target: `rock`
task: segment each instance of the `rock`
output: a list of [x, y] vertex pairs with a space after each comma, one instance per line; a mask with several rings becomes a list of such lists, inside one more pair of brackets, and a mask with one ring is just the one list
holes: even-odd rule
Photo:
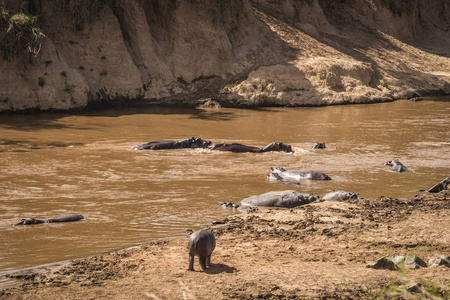
[[413, 269], [417, 269], [420, 267], [427, 267], [427, 264], [421, 259], [415, 255], [404, 257], [406, 256], [391, 255], [387, 255], [374, 262], [369, 263], [366, 267], [370, 268], [381, 269], [386, 269], [395, 270], [399, 269], [399, 266], [402, 262], [406, 268]]
[[383, 269], [394, 270], [398, 270], [398, 266], [390, 259], [389, 260], [388, 256], [383, 256], [385, 257], [382, 257], [376, 261], [371, 262], [365, 266], [367, 267], [365, 268]]
[[241, 205], [254, 206], [281, 207], [290, 208], [310, 203], [317, 200], [319, 197], [312, 194], [304, 194], [297, 191], [291, 190], [285, 191], [276, 191], [270, 192], [263, 194], [250, 197], [242, 200]]
[[417, 269], [421, 267], [427, 267], [427, 264], [420, 258], [415, 255], [411, 255], [413, 256], [408, 256], [404, 261], [404, 265], [408, 268], [413, 269]]
[[435, 267], [443, 265], [449, 267], [450, 267], [450, 256], [442, 255], [438, 256], [440, 257], [434, 259], [430, 259], [428, 265], [431, 267]]
[[448, 188], [450, 185], [450, 177], [447, 177], [447, 178], [437, 184], [428, 190], [428, 192], [432, 193], [436, 193], [440, 192], [444, 190], [448, 190]]
[[422, 292], [422, 288], [420, 283], [416, 283], [414, 284], [413, 284], [407, 288], [407, 291], [413, 293], [420, 293]]

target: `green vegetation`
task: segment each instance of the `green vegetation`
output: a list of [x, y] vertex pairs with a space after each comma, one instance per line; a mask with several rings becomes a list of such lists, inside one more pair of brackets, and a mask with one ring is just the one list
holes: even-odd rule
[[63, 71], [59, 74], [63, 77], [67, 77], [67, 73], [64, 71]]
[[42, 87], [45, 85], [45, 79], [42, 77], [38, 77], [38, 84], [41, 88]]
[[0, 5], [0, 51], [1, 49], [3, 59], [11, 59], [14, 55], [25, 52], [36, 54], [41, 50], [41, 41], [45, 36], [38, 25], [38, 17], [31, 14], [31, 12], [36, 13], [36, 9], [31, 0], [28, 1], [18, 1], [14, 7], [8, 7], [4, 5]]
[[106, 71], [102, 71], [98, 74], [101, 76], [106, 76], [107, 74], [107, 72]]

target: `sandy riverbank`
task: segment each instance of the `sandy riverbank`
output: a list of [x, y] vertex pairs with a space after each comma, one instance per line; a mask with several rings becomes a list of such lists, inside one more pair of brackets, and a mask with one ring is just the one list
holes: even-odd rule
[[450, 255], [450, 232], [446, 229], [450, 221], [450, 192], [437, 194], [421, 193], [410, 199], [401, 200], [384, 197], [337, 202], [320, 201], [293, 209], [267, 209], [255, 214], [232, 214], [227, 218], [209, 226], [217, 238], [217, 246], [212, 258], [213, 266], [203, 272], [197, 264], [193, 273], [188, 271], [187, 237], [164, 242], [152, 243], [135, 248], [74, 261], [72, 265], [56, 272], [36, 275], [29, 273], [21, 286], [0, 291], [0, 299], [228, 299], [232, 298], [245, 299], [294, 299], [337, 298], [372, 299], [374, 295], [388, 295], [396, 289], [400, 289], [402, 298], [412, 297], [423, 298], [419, 293], [403, 294], [407, 287], [417, 282], [429, 282], [423, 285], [442, 298], [450, 296], [450, 268], [445, 266], [411, 269], [405, 268], [400, 271], [369, 269], [366, 265], [386, 254], [401, 255], [416, 255], [426, 262], [440, 255]]

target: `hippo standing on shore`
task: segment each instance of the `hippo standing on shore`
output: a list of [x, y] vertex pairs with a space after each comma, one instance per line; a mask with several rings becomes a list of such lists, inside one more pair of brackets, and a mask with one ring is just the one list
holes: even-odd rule
[[150, 142], [136, 146], [131, 149], [135, 150], [154, 150], [173, 149], [196, 148], [206, 148], [212, 145], [212, 141], [201, 140], [203, 139], [194, 137], [180, 140], [172, 140], [156, 142]]
[[202, 269], [206, 269], [206, 266], [211, 266], [211, 255], [216, 245], [214, 234], [206, 230], [200, 230], [191, 234], [188, 244], [189, 254], [189, 266], [187, 270], [194, 271], [194, 257], [197, 256], [199, 257], [199, 262]]
[[272, 174], [276, 174], [285, 179], [296, 180], [308, 179], [309, 180], [331, 180], [331, 177], [323, 173], [319, 172], [306, 170], [286, 171], [283, 167], [277, 167], [275, 168], [271, 168], [270, 170], [269, 177], [271, 173]]
[[74, 213], [65, 213], [63, 214], [57, 215], [52, 217], [48, 219], [44, 219], [44, 220], [32, 218], [22, 219], [19, 223], [13, 224], [12, 223], [13, 226], [24, 225], [29, 225], [46, 223], [67, 222], [71, 222], [78, 221], [84, 219], [82, 215]]
[[410, 170], [405, 166], [397, 159], [392, 159], [394, 160], [387, 161], [384, 165], [392, 166], [393, 167], [389, 170], [396, 172], [406, 172]]
[[236, 153], [245, 153], [243, 152], [260, 153], [274, 151], [286, 152], [290, 153], [293, 152], [292, 148], [290, 145], [277, 142], [273, 142], [262, 148], [235, 143], [223, 144], [217, 144], [210, 147], [211, 150], [224, 151], [228, 151]]

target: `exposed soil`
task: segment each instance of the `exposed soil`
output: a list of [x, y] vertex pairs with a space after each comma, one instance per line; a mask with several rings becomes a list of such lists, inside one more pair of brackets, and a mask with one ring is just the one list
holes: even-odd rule
[[[450, 223], [450, 193], [446, 191], [438, 194], [419, 194], [412, 198], [403, 200], [381, 197], [374, 199], [359, 199], [342, 202], [320, 201], [293, 209], [267, 209], [255, 214], [236, 214], [209, 226], [216, 236], [217, 246], [212, 257], [212, 266], [204, 271], [197, 264], [194, 272], [187, 271], [188, 263], [187, 238], [153, 243], [130, 249], [74, 261], [72, 265], [52, 273], [12, 275], [27, 280], [21, 286], [0, 291], [0, 299], [231, 299], [285, 299], [372, 299], [376, 296], [390, 298], [396, 289], [398, 298], [410, 299], [432, 297], [424, 288], [433, 289], [435, 297], [448, 299], [450, 291], [450, 270], [448, 266], [428, 267], [416, 269], [403, 268], [398, 271], [365, 268], [367, 264], [387, 254], [400, 255], [416, 255], [426, 262], [442, 254], [450, 255], [450, 233], [447, 228]], [[421, 281], [423, 292], [408, 293], [406, 287]]]

